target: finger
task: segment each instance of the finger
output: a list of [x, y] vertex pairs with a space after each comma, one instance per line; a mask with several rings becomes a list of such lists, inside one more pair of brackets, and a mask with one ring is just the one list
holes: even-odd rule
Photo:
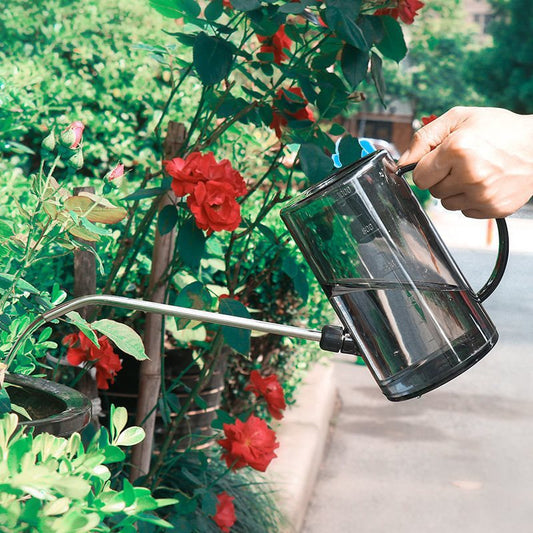
[[471, 209], [471, 202], [468, 202], [466, 195], [462, 194], [452, 196], [448, 197], [441, 200], [441, 203], [444, 208], [451, 211], [460, 211], [467, 210]]
[[487, 213], [482, 210], [476, 209], [464, 209], [466, 210], [462, 210], [462, 212], [466, 217], [476, 219], [485, 219], [494, 218], [492, 215]]
[[445, 138], [458, 127], [458, 125], [464, 121], [464, 112], [459, 108], [453, 108], [425, 126], [416, 132], [410, 145], [407, 151], [403, 153], [398, 162], [399, 166], [417, 162], [424, 156], [429, 153], [442, 143]]
[[449, 158], [442, 155], [443, 149], [442, 145], [420, 158], [413, 172], [413, 179], [415, 184], [422, 189], [430, 189], [447, 178], [451, 171], [450, 161]]

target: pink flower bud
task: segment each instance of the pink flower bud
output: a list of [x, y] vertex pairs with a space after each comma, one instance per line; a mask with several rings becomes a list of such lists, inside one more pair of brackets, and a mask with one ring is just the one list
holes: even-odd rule
[[61, 137], [62, 142], [69, 146], [72, 150], [73, 149], [77, 148], [81, 141], [84, 128], [83, 122], [79, 121], [74, 121], [62, 132]]
[[121, 163], [115, 166], [106, 176], [107, 180], [111, 181], [124, 175], [124, 165]]

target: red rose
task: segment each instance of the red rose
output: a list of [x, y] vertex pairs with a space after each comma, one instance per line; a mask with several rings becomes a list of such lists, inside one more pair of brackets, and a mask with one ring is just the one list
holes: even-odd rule
[[232, 168], [231, 164], [227, 159], [217, 162], [212, 151], [205, 154], [198, 152], [192, 152], [184, 159], [176, 157], [171, 160], [165, 160], [163, 163], [165, 170], [173, 179], [171, 186], [177, 197], [181, 197], [186, 195], [192, 193], [197, 183], [213, 180], [221, 180], [232, 185], [234, 192], [234, 197], [238, 197], [246, 194], [246, 186], [242, 177], [239, 172]]
[[223, 429], [226, 438], [217, 441], [225, 451], [222, 454], [222, 458], [225, 459], [227, 466], [233, 469], [241, 468], [245, 466], [249, 466], [259, 471], [264, 472], [272, 460], [276, 455], [273, 451], [280, 446], [276, 439], [275, 432], [269, 429], [265, 421], [251, 414], [245, 423], [238, 419], [232, 424], [224, 424]]
[[424, 126], [437, 119], [437, 117], [435, 114], [431, 114], [433, 115], [423, 117], [422, 116], [421, 121]]
[[253, 370], [250, 375], [250, 382], [245, 388], [245, 390], [253, 392], [256, 397], [262, 396], [266, 400], [268, 412], [275, 418], [279, 420], [283, 418], [281, 411], [286, 408], [286, 404], [283, 389], [278, 380], [277, 375], [271, 375], [263, 378], [257, 370]]
[[396, 19], [400, 18], [405, 24], [412, 24], [416, 15], [418, 14], [417, 11], [422, 8], [425, 4], [417, 0], [398, 0], [398, 8], [388, 8], [377, 10], [374, 15], [388, 15]]
[[[274, 129], [277, 137], [281, 138], [282, 132], [282, 128], [288, 124], [288, 117], [297, 120], [307, 120], [314, 121], [314, 117], [312, 111], [307, 107], [308, 103], [304, 97], [302, 90], [298, 87], [293, 87], [286, 89], [280, 89], [277, 93], [274, 105], [272, 109], [272, 120], [269, 128]], [[291, 98], [290, 93], [295, 95], [298, 98]]]
[[216, 513], [212, 518], [222, 532], [229, 533], [231, 528], [234, 524], [236, 522], [235, 509], [233, 502], [234, 498], [225, 492], [221, 492], [217, 497]]
[[100, 347], [97, 347], [84, 333], [80, 332], [64, 336], [62, 343], [68, 346], [67, 355], [67, 359], [70, 364], [76, 366], [84, 362], [94, 362], [94, 366], [96, 370], [96, 378], [98, 389], [109, 389], [109, 382], [113, 383], [115, 375], [122, 367], [119, 357], [114, 351], [106, 336], [99, 337], [98, 340]]
[[197, 184], [187, 200], [188, 205], [195, 218], [196, 224], [200, 229], [207, 230], [209, 234], [215, 231], [233, 231], [240, 225], [241, 219], [240, 206], [235, 198], [235, 190], [231, 184], [223, 181], [202, 181]]
[[284, 50], [290, 50], [293, 41], [285, 34], [285, 25], [281, 24], [275, 34], [269, 37], [257, 35], [258, 40], [262, 43], [264, 43], [260, 48], [260, 52], [265, 53], [272, 53], [274, 56], [274, 61], [276, 64], [280, 64], [288, 58]]

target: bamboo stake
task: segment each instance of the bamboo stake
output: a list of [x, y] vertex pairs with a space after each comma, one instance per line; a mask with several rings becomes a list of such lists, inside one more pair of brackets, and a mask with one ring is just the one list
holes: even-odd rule
[[[156, 408], [160, 393], [161, 381], [161, 359], [162, 341], [164, 333], [164, 316], [157, 314], [148, 314], [146, 318], [144, 336], [145, 349], [149, 359], [141, 363], [139, 378], [139, 396], [137, 405], [136, 424], [142, 426], [146, 434], [145, 439], [139, 444], [134, 447], [132, 454], [132, 469], [130, 477], [132, 481], [149, 472], [153, 445], [156, 416]], [[153, 302], [165, 303], [167, 284], [160, 281], [172, 260], [176, 235], [175, 229], [162, 236], [156, 227], [149, 286], [148, 291]], [[171, 159], [177, 155], [186, 138], [186, 132], [183, 124], [171, 121], [168, 125], [167, 134], [164, 144], [164, 159]], [[161, 198], [158, 207], [158, 213], [167, 205], [177, 202], [174, 192], [170, 191]]]

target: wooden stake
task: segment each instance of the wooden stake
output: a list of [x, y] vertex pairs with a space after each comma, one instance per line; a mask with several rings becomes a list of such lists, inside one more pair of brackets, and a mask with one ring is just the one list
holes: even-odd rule
[[[96, 294], [96, 260], [94, 254], [87, 250], [80, 249], [74, 251], [74, 297]], [[87, 396], [92, 401], [92, 416], [91, 421], [97, 430], [100, 426], [99, 419], [101, 412], [101, 405], [97, 385], [95, 380], [88, 371], [81, 378], [78, 384], [78, 390]], [[77, 195], [81, 192], [95, 193], [94, 187], [78, 187], [74, 189], [74, 194]], [[80, 314], [84, 319], [88, 318], [88, 308], [80, 309]], [[78, 238], [77, 240], [87, 246], [94, 247], [94, 243]]]
[[[133, 448], [131, 477], [132, 481], [149, 472], [150, 466], [156, 417], [156, 408], [160, 393], [161, 381], [161, 360], [162, 342], [164, 331], [164, 318], [160, 315], [148, 314], [146, 318], [144, 336], [145, 349], [149, 359], [141, 363], [139, 379], [139, 394], [136, 417], [136, 424], [142, 426], [146, 434], [145, 439]], [[167, 283], [160, 282], [172, 260], [176, 235], [175, 229], [165, 235], [161, 235], [156, 227], [149, 286], [150, 300], [161, 303], [165, 302]], [[184, 124], [170, 121], [168, 126], [166, 138], [164, 142], [164, 159], [171, 159], [177, 155], [186, 138]], [[159, 213], [165, 206], [177, 202], [174, 194], [171, 190], [161, 198], [158, 207]]]

